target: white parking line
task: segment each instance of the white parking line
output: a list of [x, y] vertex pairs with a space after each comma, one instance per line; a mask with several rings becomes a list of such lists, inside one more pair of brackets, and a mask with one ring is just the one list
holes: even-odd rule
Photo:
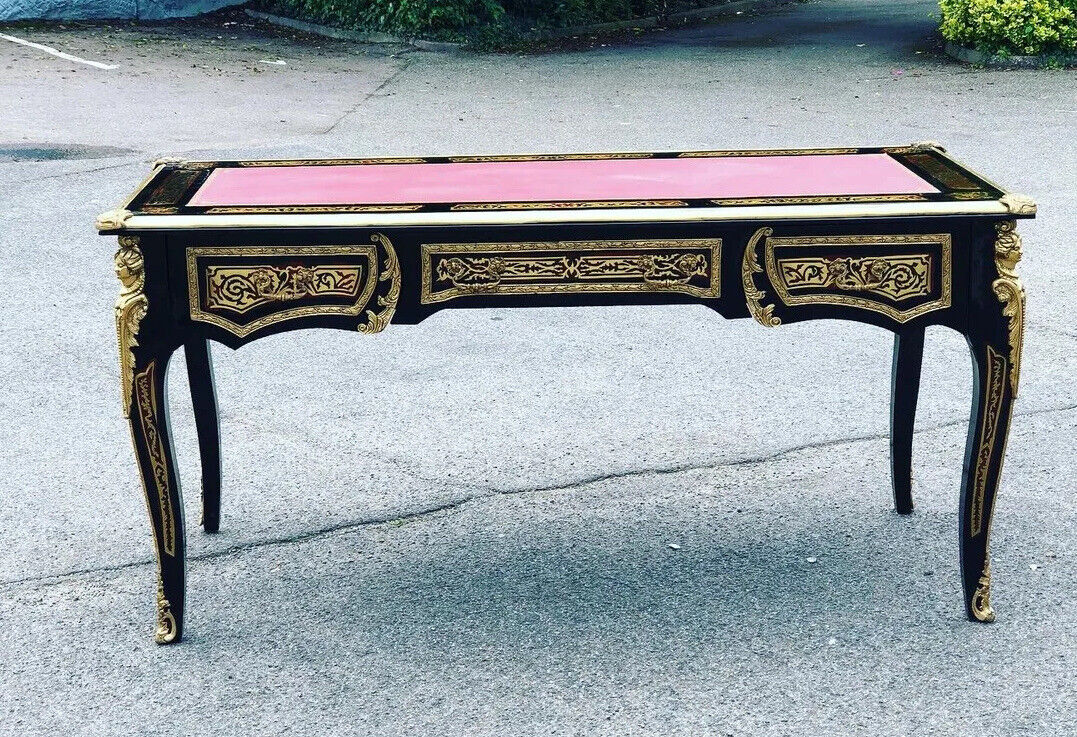
[[0, 33], [0, 38], [19, 44], [40, 50], [56, 56], [63, 59], [88, 65], [99, 69], [110, 70], [118, 68], [118, 65], [111, 65], [85, 59], [62, 52], [52, 47], [32, 42], [12, 36]]

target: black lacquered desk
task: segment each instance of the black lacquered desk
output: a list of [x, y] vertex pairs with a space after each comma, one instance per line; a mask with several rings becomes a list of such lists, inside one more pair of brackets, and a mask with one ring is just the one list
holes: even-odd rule
[[701, 303], [727, 318], [751, 317], [768, 328], [802, 320], [836, 318], [866, 322], [894, 331], [891, 460], [897, 512], [911, 512], [911, 450], [925, 326], [943, 324], [965, 335], [973, 358], [975, 382], [962, 485], [959, 533], [965, 608], [970, 620], [992, 621], [988, 535], [1020, 370], [1025, 298], [1015, 270], [1022, 251], [1015, 220], [1035, 216], [1035, 205], [955, 163], [936, 143], [894, 147], [769, 151], [725, 151], [287, 161], [161, 162], [122, 208], [101, 215], [96, 225], [103, 234], [120, 236], [115, 268], [123, 287], [116, 308], [123, 407], [131, 426], [158, 558], [157, 642], [176, 642], [182, 637], [185, 590], [185, 544], [181, 496], [170, 435], [164, 388], [168, 363], [176, 348], [185, 347], [202, 462], [203, 527], [210, 533], [219, 529], [221, 483], [217, 410], [208, 350], [211, 339], [234, 348], [266, 335], [302, 328], [339, 328], [372, 335], [392, 324], [415, 324], [444, 308]]

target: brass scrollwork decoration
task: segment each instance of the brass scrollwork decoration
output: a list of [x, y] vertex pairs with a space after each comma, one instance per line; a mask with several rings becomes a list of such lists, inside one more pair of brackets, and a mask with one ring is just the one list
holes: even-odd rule
[[383, 331], [390, 322], [397, 307], [401, 290], [401, 272], [396, 252], [389, 238], [382, 234], [376, 233], [371, 236], [371, 240], [379, 244], [385, 249], [386, 255], [383, 270], [378, 281], [390, 281], [390, 286], [387, 294], [378, 297], [377, 302], [381, 309], [376, 313], [372, 310], [366, 310], [366, 322], [359, 325], [358, 330], [364, 334], [371, 334]]
[[778, 260], [781, 276], [789, 290], [806, 287], [831, 287], [850, 292], [867, 292], [881, 295], [896, 301], [931, 294], [930, 272], [931, 266], [931, 256], [918, 254], [906, 256], [854, 258], [850, 257], [782, 259]]
[[773, 315], [774, 305], [763, 305], [762, 301], [765, 297], [766, 293], [755, 286], [754, 275], [764, 272], [759, 262], [757, 252], [758, 244], [765, 238], [773, 234], [773, 228], [765, 227], [757, 230], [749, 240], [744, 253], [742, 265], [742, 280], [747, 306], [753, 318], [762, 325], [769, 327], [781, 326], [781, 319]]
[[485, 290], [498, 285], [504, 280], [527, 280], [537, 278], [556, 279], [571, 282], [583, 280], [614, 278], [637, 278], [648, 284], [658, 287], [689, 283], [694, 276], [707, 276], [708, 261], [702, 254], [694, 253], [648, 254], [622, 256], [592, 256], [514, 257], [510, 256], [480, 257], [458, 256], [440, 259], [436, 271], [438, 280], [450, 281], [454, 287], [463, 290]]
[[984, 569], [972, 598], [971, 607], [973, 616], [980, 622], [995, 622], [996, 615], [990, 602], [991, 575], [989, 558], [985, 558]]
[[115, 312], [121, 373], [121, 386], [124, 416], [129, 418], [134, 382], [135, 358], [133, 350], [138, 344], [138, 333], [141, 321], [147, 313], [149, 303], [144, 291], [145, 284], [144, 261], [137, 236], [119, 236], [119, 249], [115, 256], [115, 271], [123, 287], [115, 305]]
[[1025, 308], [1025, 291], [1016, 272], [1016, 267], [1021, 257], [1021, 240], [1016, 231], [1016, 221], [1006, 220], [996, 224], [997, 236], [995, 247], [995, 263], [999, 277], [991, 283], [993, 291], [1003, 305], [1002, 310], [1004, 316], [1008, 318], [1008, 339], [1010, 351], [1010, 382], [1013, 395], [1017, 395], [1022, 349]]
[[207, 271], [207, 308], [223, 308], [242, 313], [266, 303], [295, 301], [308, 297], [332, 296], [355, 297], [359, 295], [362, 281], [362, 267], [342, 265], [293, 265], [280, 267], [260, 265], [256, 266], [208, 266]]

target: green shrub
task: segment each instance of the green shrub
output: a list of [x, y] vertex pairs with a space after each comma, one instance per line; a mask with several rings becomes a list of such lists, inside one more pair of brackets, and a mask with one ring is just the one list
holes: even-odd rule
[[940, 29], [944, 39], [989, 53], [1008, 55], [1030, 55], [1056, 53], [1072, 53], [1077, 51], [1077, 0], [939, 0], [942, 17]]
[[314, 21], [344, 27], [444, 38], [462, 37], [467, 31], [499, 24], [504, 16], [504, 9], [497, 0], [269, 0], [264, 4], [272, 10]]
[[654, 15], [717, 3], [722, 0], [256, 0], [257, 4], [269, 11], [317, 22], [349, 28], [446, 39], [496, 40], [530, 28], [554, 29]]

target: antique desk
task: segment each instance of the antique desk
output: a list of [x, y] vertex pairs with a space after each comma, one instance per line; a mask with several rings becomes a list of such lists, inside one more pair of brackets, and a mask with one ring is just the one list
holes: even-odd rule
[[1020, 368], [1025, 299], [1015, 271], [1021, 248], [1015, 221], [1036, 214], [1032, 201], [1005, 191], [952, 160], [937, 143], [886, 148], [452, 157], [298, 161], [160, 162], [123, 208], [104, 213], [96, 223], [102, 234], [120, 236], [115, 268], [123, 287], [116, 308], [123, 408], [130, 422], [158, 557], [156, 639], [176, 643], [182, 636], [185, 589], [185, 545], [182, 504], [170, 435], [165, 385], [168, 362], [176, 348], [184, 346], [201, 452], [203, 527], [218, 530], [220, 497], [219, 433], [208, 340], [236, 348], [262, 336], [302, 328], [339, 328], [372, 335], [393, 324], [414, 324], [444, 308], [701, 303], [727, 318], [752, 317], [765, 327], [818, 318], [853, 319], [894, 332], [891, 462], [896, 510], [911, 512], [911, 449], [925, 326], [943, 324], [967, 336], [975, 378], [959, 515], [960, 560], [966, 613], [973, 620], [992, 621], [988, 536]]

